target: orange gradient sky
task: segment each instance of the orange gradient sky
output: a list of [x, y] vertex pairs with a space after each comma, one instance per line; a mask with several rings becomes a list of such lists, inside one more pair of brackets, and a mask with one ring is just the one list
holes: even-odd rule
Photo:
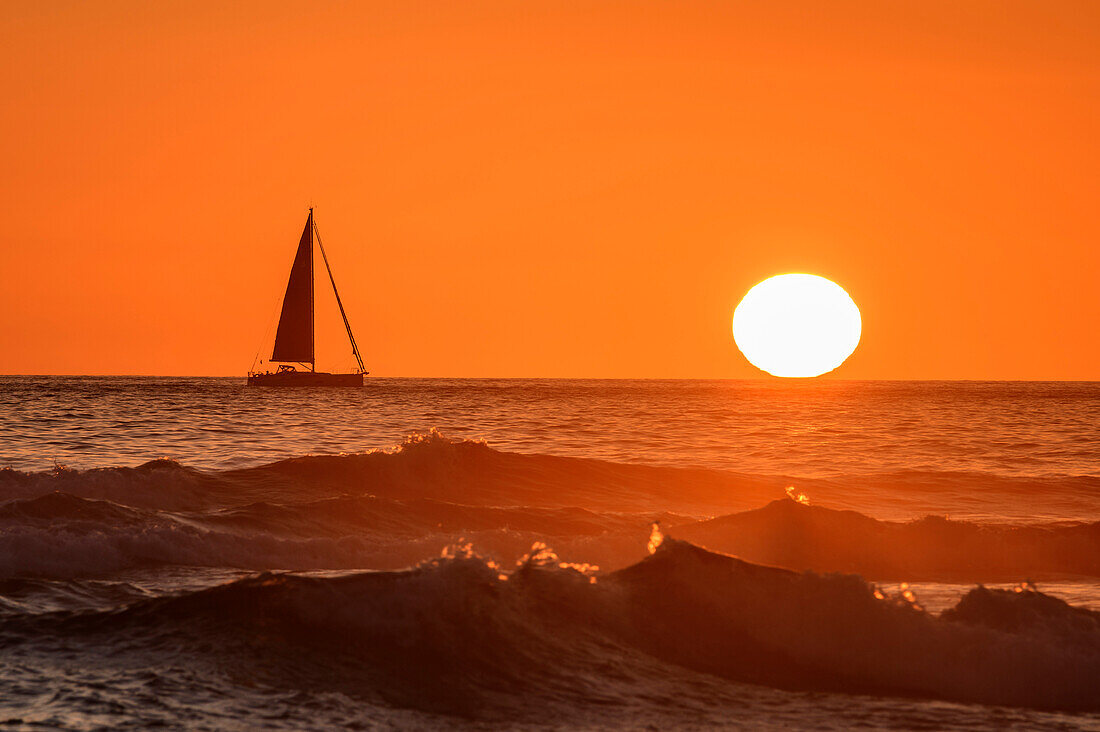
[[[0, 111], [4, 229], [0, 263], [0, 373], [244, 374], [273, 317], [311, 201], [368, 368], [376, 375], [666, 377], [752, 377], [763, 375], [741, 357], [730, 334], [731, 311], [753, 283], [794, 270], [822, 275], [844, 286], [863, 311], [862, 345], [834, 375], [846, 378], [1100, 379], [1100, 215], [1100, 2], [875, 2], [558, 3], [516, 2], [5, 3], [0, 11], [4, 96]], [[340, 337], [339, 317], [319, 306], [319, 338]]]

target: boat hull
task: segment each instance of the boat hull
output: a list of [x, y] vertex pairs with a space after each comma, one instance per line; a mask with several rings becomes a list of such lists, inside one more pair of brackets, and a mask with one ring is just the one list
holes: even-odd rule
[[362, 373], [338, 374], [318, 372], [293, 371], [291, 372], [263, 373], [252, 373], [247, 376], [247, 385], [279, 387], [326, 387], [330, 386], [345, 387], [362, 387], [364, 382]]

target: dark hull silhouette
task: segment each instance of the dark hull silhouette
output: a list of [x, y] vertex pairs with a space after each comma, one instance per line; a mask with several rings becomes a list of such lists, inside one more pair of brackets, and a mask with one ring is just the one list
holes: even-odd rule
[[363, 374], [359, 373], [341, 374], [299, 371], [285, 371], [273, 373], [252, 373], [248, 375], [247, 385], [286, 387], [307, 387], [322, 386], [363, 387]]

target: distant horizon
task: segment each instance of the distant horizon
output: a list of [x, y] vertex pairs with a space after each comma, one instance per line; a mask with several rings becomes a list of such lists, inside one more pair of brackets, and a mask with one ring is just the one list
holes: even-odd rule
[[[783, 378], [767, 376], [704, 376], [684, 377], [668, 376], [491, 376], [431, 375], [389, 375], [372, 373], [365, 376], [365, 385], [372, 379], [418, 379], [451, 380], [584, 381], [747, 381], [797, 385], [818, 382], [843, 383], [864, 383], [868, 382], [891, 383], [1052, 383], [1083, 384], [1100, 383], [1100, 379], [1063, 379], [1041, 378], [1018, 379], [966, 378], [854, 378], [825, 375], [807, 378]], [[179, 378], [240, 379], [244, 384], [245, 374], [168, 374], [132, 373], [0, 373], [0, 378]]]

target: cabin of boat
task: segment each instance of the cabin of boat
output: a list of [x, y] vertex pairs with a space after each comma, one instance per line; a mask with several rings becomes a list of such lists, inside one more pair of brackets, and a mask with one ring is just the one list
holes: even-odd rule
[[363, 373], [333, 373], [310, 371], [299, 371], [291, 367], [281, 367], [277, 372], [253, 372], [248, 374], [248, 384], [262, 386], [364, 386]]
[[[269, 361], [279, 365], [276, 371], [248, 371], [247, 382], [250, 386], [363, 386], [366, 371], [346, 314], [322, 243], [315, 224], [311, 208], [297, 249], [283, 301], [272, 354]], [[322, 256], [358, 369], [355, 373], [327, 373], [315, 371], [314, 274], [313, 246], [315, 239]]]

